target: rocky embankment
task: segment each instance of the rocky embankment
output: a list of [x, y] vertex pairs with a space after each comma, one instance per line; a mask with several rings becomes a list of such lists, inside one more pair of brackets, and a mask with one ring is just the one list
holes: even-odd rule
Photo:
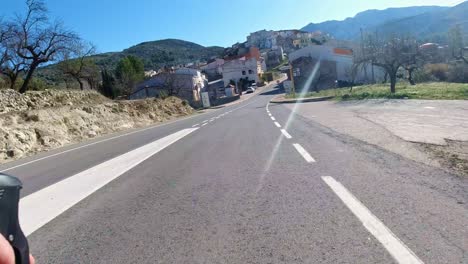
[[114, 101], [106, 98], [94, 91], [83, 91], [51, 90], [21, 94], [13, 90], [0, 90], [0, 163], [34, 154], [105, 134], [148, 125], [169, 120], [174, 118], [192, 114], [193, 110], [186, 101], [173, 97], [162, 99], [150, 99], [130, 101]]

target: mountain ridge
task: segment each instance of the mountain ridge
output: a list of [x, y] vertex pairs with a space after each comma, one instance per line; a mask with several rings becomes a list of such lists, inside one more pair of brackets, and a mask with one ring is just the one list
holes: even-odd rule
[[359, 38], [361, 29], [368, 31], [373, 30], [383, 24], [396, 20], [428, 13], [450, 9], [450, 7], [434, 6], [415, 6], [411, 7], [388, 8], [383, 10], [372, 9], [360, 12], [353, 17], [349, 17], [343, 20], [332, 20], [319, 23], [310, 23], [301, 29], [309, 32], [320, 31], [331, 34], [334, 37], [338, 39], [349, 40], [355, 40]]

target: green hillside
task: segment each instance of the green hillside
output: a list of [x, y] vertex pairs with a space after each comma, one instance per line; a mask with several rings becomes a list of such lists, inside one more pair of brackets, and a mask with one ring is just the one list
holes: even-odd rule
[[141, 58], [143, 61], [146, 69], [157, 69], [162, 67], [188, 63], [196, 61], [206, 61], [213, 57], [221, 55], [224, 49], [221, 47], [205, 47], [191, 42], [175, 39], [165, 39], [156, 41], [144, 42], [119, 52], [105, 53], [93, 56], [97, 64], [106, 68], [114, 68], [118, 61], [124, 56], [131, 55]]
[[[119, 60], [125, 56], [132, 55], [142, 59], [146, 70], [154, 69], [155, 70], [165, 66], [170, 66], [184, 64], [199, 61], [207, 61], [211, 58], [221, 56], [224, 50], [222, 47], [205, 47], [191, 42], [175, 39], [165, 39], [156, 41], [144, 42], [131, 47], [120, 52], [111, 52], [98, 54], [91, 56], [99, 67], [104, 69], [114, 70]], [[38, 69], [35, 75], [50, 84], [56, 84], [64, 82], [62, 73], [58, 72], [55, 64], [43, 67]]]

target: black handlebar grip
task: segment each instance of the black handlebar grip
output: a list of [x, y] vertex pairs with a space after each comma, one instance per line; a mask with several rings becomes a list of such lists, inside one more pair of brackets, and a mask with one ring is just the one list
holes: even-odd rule
[[29, 249], [27, 240], [22, 231], [19, 224], [18, 213], [18, 208], [20, 196], [20, 189], [22, 188], [22, 184], [20, 180], [14, 177], [0, 173], [0, 232], [9, 242], [14, 249], [16, 264], [29, 264]]

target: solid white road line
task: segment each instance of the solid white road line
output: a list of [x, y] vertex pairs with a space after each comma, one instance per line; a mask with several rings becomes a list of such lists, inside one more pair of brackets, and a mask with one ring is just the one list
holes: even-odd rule
[[19, 206], [19, 217], [22, 229], [26, 236], [32, 233], [68, 209], [110, 182], [139, 164], [199, 128], [189, 128], [177, 132], [160, 139], [102, 163], [77, 174], [38, 191], [21, 199]]
[[18, 165], [7, 168], [2, 170], [0, 168], [0, 172], [5, 172], [21, 167], [37, 162], [43, 160], [64, 154], [70, 152], [91, 146], [119, 138], [142, 132], [159, 127], [167, 125], [185, 120], [191, 118], [195, 117], [193, 116], [183, 118], [166, 123], [162, 124], [159, 124], [145, 128], [115, 136], [111, 137], [101, 140], [90, 143], [80, 146], [69, 149], [56, 153], [43, 157], [26, 162]]
[[423, 263], [405, 244], [374, 215], [350, 192], [340, 183], [330, 176], [323, 176], [322, 178], [325, 182], [335, 193], [352, 212], [363, 224], [366, 229], [382, 244], [398, 263]]
[[295, 148], [302, 156], [308, 163], [316, 162], [314, 158], [299, 144], [296, 143], [292, 145], [295, 147]]
[[279, 128], [281, 128], [281, 126], [278, 122], [274, 122], [275, 125]]
[[285, 129], [281, 129], [282, 134], [283, 134], [286, 138], [291, 139], [292, 137]]
[[275, 117], [271, 116], [271, 118], [270, 116], [271, 120], [275, 121], [276, 120]]

